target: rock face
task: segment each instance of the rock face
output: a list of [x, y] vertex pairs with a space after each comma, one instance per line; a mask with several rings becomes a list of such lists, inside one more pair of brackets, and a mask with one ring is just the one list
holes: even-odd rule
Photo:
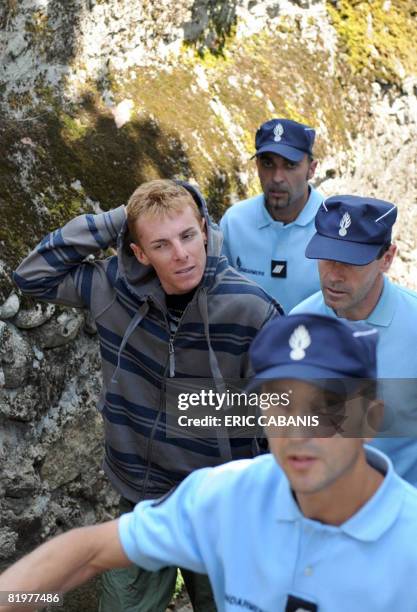
[[412, 0], [377, 1], [374, 6], [354, 0], [181, 0], [175, 3], [158, 0], [139, 2], [108, 0], [7, 0], [0, 5], [1, 100], [0, 211], [0, 564], [5, 565], [46, 537], [62, 529], [107, 518], [114, 511], [116, 499], [100, 469], [102, 450], [102, 426], [95, 405], [100, 386], [100, 364], [93, 323], [86, 313], [36, 303], [19, 295], [11, 282], [10, 272], [44, 234], [81, 212], [105, 210], [123, 203], [139, 182], [160, 176], [197, 180], [206, 196], [212, 213], [217, 219], [229, 203], [258, 191], [252, 155], [255, 127], [271, 116], [285, 116], [312, 124], [318, 129], [316, 154], [320, 161], [316, 182], [327, 195], [341, 191], [375, 195], [397, 202], [400, 212], [396, 235], [401, 249], [392, 275], [409, 286], [417, 289], [415, 232], [417, 209], [417, 74], [414, 44], [416, 15]]
[[366, 133], [358, 135], [353, 145], [354, 149], [343, 171], [339, 170], [337, 177], [326, 180], [320, 185], [320, 189], [327, 195], [335, 193], [350, 193], [371, 195], [396, 203], [399, 209], [399, 216], [395, 225], [394, 238], [399, 250], [391, 270], [392, 277], [397, 281], [415, 290], [417, 289], [417, 277], [416, 273], [417, 255], [416, 230], [417, 226], [417, 142], [415, 138], [417, 131], [417, 77], [410, 76], [403, 81], [401, 94], [383, 93], [379, 84], [373, 83], [371, 98], [370, 113], [373, 124], [372, 138]]
[[101, 418], [96, 410], [95, 405], [100, 386], [100, 365], [97, 347], [93, 338], [86, 335], [82, 328], [84, 318], [82, 314], [73, 311], [61, 313], [51, 321], [30, 331], [23, 331], [11, 322], [2, 322], [2, 332], [0, 359], [2, 363], [3, 381], [0, 390], [0, 417], [2, 424], [0, 434], [1, 488], [0, 511], [2, 530], [8, 546], [2, 549], [2, 560], [10, 560], [16, 552], [22, 552], [58, 528], [94, 521], [98, 513], [104, 517], [114, 502], [115, 496], [110, 490], [101, 470], [102, 442]]

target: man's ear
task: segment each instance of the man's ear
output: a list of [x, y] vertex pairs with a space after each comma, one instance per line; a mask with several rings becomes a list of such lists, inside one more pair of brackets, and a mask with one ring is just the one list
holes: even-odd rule
[[381, 272], [385, 273], [388, 272], [389, 268], [390, 268], [397, 251], [397, 249], [396, 245], [392, 244], [391, 244], [387, 251], [384, 254], [381, 259]]
[[376, 399], [370, 401], [367, 408], [366, 413], [362, 436], [365, 440], [365, 442], [371, 441], [378, 433], [381, 429], [381, 426], [383, 422], [384, 412], [384, 403], [381, 399]]
[[310, 162], [309, 168], [307, 176], [307, 180], [309, 180], [312, 178], [313, 178], [316, 168], [317, 168], [318, 160], [314, 160]]
[[138, 245], [134, 243], [130, 243], [130, 245], [129, 245], [133, 252], [136, 258], [141, 264], [146, 265], [150, 265], [149, 259], [148, 258], [142, 248]]

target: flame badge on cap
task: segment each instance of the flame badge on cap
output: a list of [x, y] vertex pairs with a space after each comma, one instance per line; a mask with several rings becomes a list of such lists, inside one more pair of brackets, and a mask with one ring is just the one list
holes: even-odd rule
[[278, 123], [275, 127], [273, 131], [274, 135], [274, 140], [275, 142], [279, 142], [281, 139], [283, 132], [284, 134], [284, 129], [281, 123]]
[[340, 224], [339, 234], [342, 238], [343, 237], [347, 235], [347, 230], [351, 224], [351, 219], [350, 214], [346, 212], [341, 219]]
[[306, 355], [305, 351], [311, 343], [311, 338], [309, 333], [307, 329], [304, 325], [299, 325], [293, 332], [290, 337], [289, 341], [289, 345], [291, 349], [290, 356], [291, 360], [302, 360]]

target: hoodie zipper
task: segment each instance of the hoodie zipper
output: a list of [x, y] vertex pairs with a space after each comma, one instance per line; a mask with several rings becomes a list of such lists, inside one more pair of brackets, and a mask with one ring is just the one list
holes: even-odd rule
[[174, 379], [175, 375], [175, 355], [174, 342], [177, 332], [181, 325], [184, 317], [188, 309], [195, 298], [196, 292], [190, 301], [186, 306], [182, 314], [174, 333], [171, 333], [169, 322], [168, 318], [164, 314], [167, 326], [170, 333], [168, 344], [169, 352], [169, 358], [168, 362], [169, 368], [169, 377]]
[[175, 335], [171, 335], [169, 341], [169, 376], [170, 378], [174, 378], [175, 374], [175, 357], [174, 346], [173, 342]]
[[[180, 326], [184, 316], [191, 303], [190, 301], [184, 310], [176, 330], [174, 334], [171, 333], [168, 319], [161, 305], [157, 300], [153, 299], [154, 302], [158, 307], [164, 316], [167, 328], [170, 333], [168, 344], [169, 352], [167, 364], [164, 371], [164, 380], [169, 369], [169, 377], [174, 379], [175, 373], [175, 361], [174, 340], [177, 332]], [[161, 389], [158, 412], [157, 418], [155, 420], [149, 437], [146, 460], [146, 470], [141, 499], [144, 499], [148, 484], [151, 462], [153, 441], [155, 433], [163, 408], [163, 399], [166, 388], [165, 381], [162, 389]], [[195, 296], [194, 295], [191, 301], [193, 301]]]

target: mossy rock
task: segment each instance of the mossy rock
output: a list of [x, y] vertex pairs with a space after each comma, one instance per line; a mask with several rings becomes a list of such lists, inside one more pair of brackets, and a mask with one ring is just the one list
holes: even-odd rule
[[400, 85], [402, 80], [406, 74], [417, 74], [417, 57], [415, 51], [415, 39], [417, 27], [417, 6], [414, 0], [327, 0], [328, 12], [339, 36], [340, 48], [346, 59], [353, 73], [365, 75], [369, 79], [388, 84]]
[[[324, 41], [319, 41], [310, 51], [303, 41], [296, 22], [282, 19], [275, 29], [240, 41], [233, 35], [232, 20], [220, 54], [201, 50], [198, 45], [184, 47], [182, 55], [163, 69], [142, 68], [129, 80], [111, 72], [86, 86], [84, 95], [77, 103], [64, 101], [39, 77], [35, 87], [40, 104], [31, 110], [32, 120], [25, 122], [8, 120], [1, 125], [0, 178], [2, 223], [0, 229], [1, 259], [5, 265], [0, 280], [0, 300], [7, 296], [11, 289], [10, 272], [45, 233], [63, 224], [78, 213], [95, 210], [97, 203], [104, 210], [123, 204], [139, 183], [156, 177], [196, 179], [207, 199], [210, 211], [217, 220], [232, 201], [255, 193], [259, 190], [254, 163], [249, 160], [254, 151], [254, 135], [258, 125], [272, 116], [282, 116], [299, 120], [319, 128], [315, 151], [318, 158], [347, 148], [356, 131], [362, 131], [369, 122], [369, 85], [379, 72], [364, 74], [368, 53], [364, 37], [364, 24], [371, 10], [374, 30], [382, 40], [382, 32], [387, 30], [384, 44], [380, 48], [392, 62], [395, 50], [406, 68], [412, 70], [411, 36], [401, 43], [399, 33], [408, 34], [413, 17], [412, 3], [392, 0], [390, 12], [384, 9], [380, 0], [366, 1], [329, 0], [329, 10], [350, 63], [339, 61], [336, 74], [329, 74], [329, 60]], [[132, 100], [133, 112], [130, 120], [118, 130], [110, 110], [103, 102], [103, 91], [110, 88], [116, 103], [127, 98]], [[22, 112], [29, 107], [28, 95], [23, 92], [8, 100], [12, 108]], [[384, 79], [394, 74], [386, 68]], [[348, 94], [354, 90], [354, 101]], [[355, 74], [355, 65], [362, 75]]]

